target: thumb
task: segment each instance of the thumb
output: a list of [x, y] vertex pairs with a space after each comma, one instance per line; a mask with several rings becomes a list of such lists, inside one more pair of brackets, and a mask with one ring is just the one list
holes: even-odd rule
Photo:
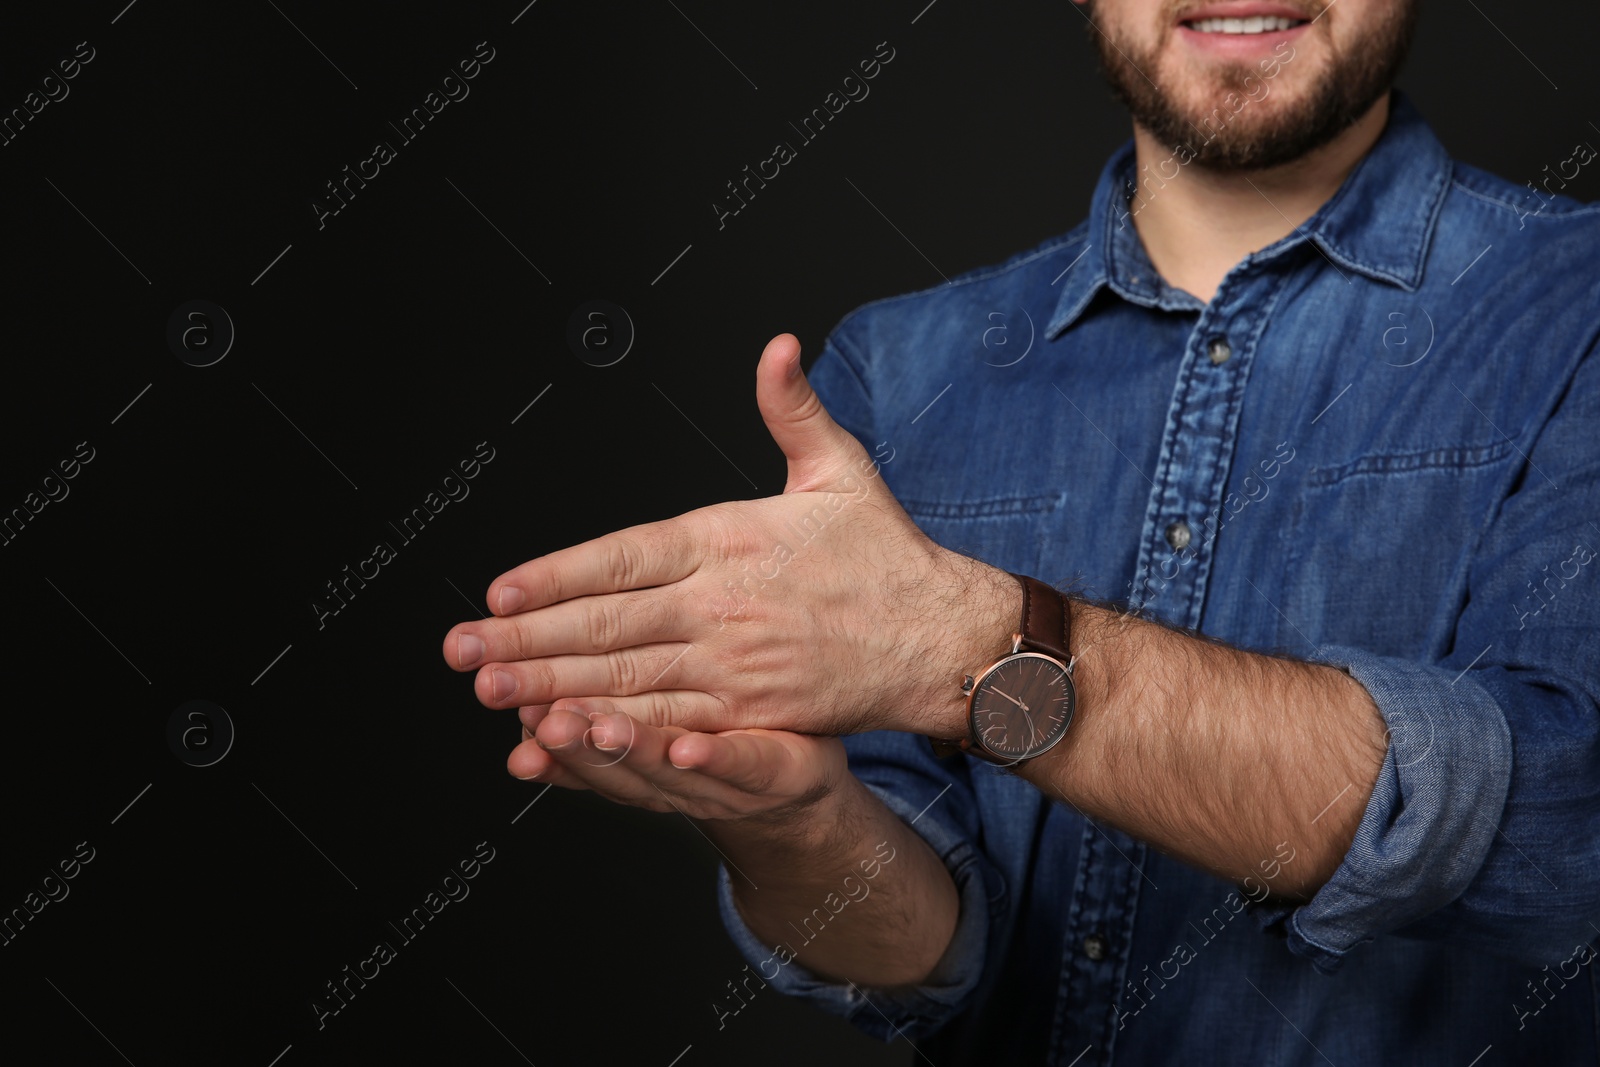
[[773, 338], [764, 349], [757, 368], [757, 404], [770, 433], [788, 460], [788, 476], [785, 493], [829, 489], [852, 471], [868, 454], [856, 439], [833, 420], [801, 370], [799, 340], [786, 332]]

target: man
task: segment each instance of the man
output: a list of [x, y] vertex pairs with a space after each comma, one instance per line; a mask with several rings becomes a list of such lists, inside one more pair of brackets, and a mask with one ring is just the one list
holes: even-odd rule
[[790, 467], [783, 497], [708, 507], [537, 558], [491, 584], [491, 618], [452, 629], [443, 651], [489, 707], [522, 709], [511, 773], [696, 818], [723, 853], [722, 914], [757, 983], [809, 998], [887, 1040], [903, 1034], [934, 1064], [1380, 1063], [1594, 1062], [1600, 923], [1600, 597], [1600, 421], [1595, 210], [1455, 164], [1392, 85], [1414, 23], [1414, 3], [1124, 0], [1085, 8], [1111, 81], [1134, 115], [1134, 140], [1108, 162], [1084, 225], [1002, 264], [856, 310], [830, 336], [807, 382], [791, 335], [769, 342], [757, 370], [757, 402]]

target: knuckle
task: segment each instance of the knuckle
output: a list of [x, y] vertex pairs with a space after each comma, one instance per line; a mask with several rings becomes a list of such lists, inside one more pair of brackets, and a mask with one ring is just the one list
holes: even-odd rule
[[633, 537], [618, 535], [611, 542], [606, 562], [612, 577], [620, 588], [629, 589], [634, 588], [643, 572], [645, 547]]
[[548, 703], [560, 695], [556, 691], [557, 679], [554, 671], [550, 664], [543, 660], [534, 659], [525, 662], [523, 669], [525, 673], [525, 680], [532, 692], [521, 696], [529, 698], [524, 703]]
[[605, 652], [620, 645], [624, 627], [624, 611], [621, 604], [611, 598], [598, 598], [588, 609], [585, 619], [586, 641], [591, 652]]
[[639, 674], [637, 658], [633, 655], [626, 652], [611, 655], [607, 657], [611, 691], [619, 695], [628, 695], [637, 692], [637, 683]]

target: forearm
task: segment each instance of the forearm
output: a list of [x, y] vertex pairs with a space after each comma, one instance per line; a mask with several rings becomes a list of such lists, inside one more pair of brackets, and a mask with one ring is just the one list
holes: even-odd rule
[[[1052, 751], [1018, 770], [1042, 790], [1187, 862], [1233, 880], [1277, 875], [1269, 884], [1272, 894], [1306, 900], [1333, 874], [1349, 847], [1387, 750], [1384, 720], [1361, 684], [1337, 669], [1245, 652], [1098, 607], [1074, 602], [1072, 626], [1079, 711], [1065, 739]], [[1295, 860], [1278, 869], [1284, 843]]]
[[945, 865], [922, 838], [852, 775], [845, 775], [840, 785], [824, 799], [809, 805], [799, 817], [711, 821], [705, 827], [732, 863], [733, 900], [750, 931], [768, 945], [792, 947], [800, 964], [820, 977], [877, 988], [920, 984], [933, 970], [947, 948], [956, 925], [959, 905], [956, 887]]

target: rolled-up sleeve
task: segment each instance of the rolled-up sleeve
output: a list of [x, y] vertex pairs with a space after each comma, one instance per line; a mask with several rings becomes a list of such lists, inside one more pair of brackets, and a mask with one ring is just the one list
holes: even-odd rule
[[1594, 432], [1600, 424], [1600, 363], [1591, 357], [1578, 370], [1551, 418], [1520, 447], [1528, 463], [1475, 550], [1451, 653], [1434, 664], [1410, 663], [1346, 647], [1324, 647], [1308, 658], [1343, 669], [1365, 687], [1390, 729], [1388, 751], [1352, 843], [1340, 866], [1309, 902], [1296, 906], [1267, 901], [1252, 910], [1264, 926], [1284, 933], [1289, 949], [1331, 974], [1354, 947], [1382, 935], [1438, 939], [1491, 952], [1536, 967], [1564, 957], [1599, 933], [1600, 909], [1600, 455]]

